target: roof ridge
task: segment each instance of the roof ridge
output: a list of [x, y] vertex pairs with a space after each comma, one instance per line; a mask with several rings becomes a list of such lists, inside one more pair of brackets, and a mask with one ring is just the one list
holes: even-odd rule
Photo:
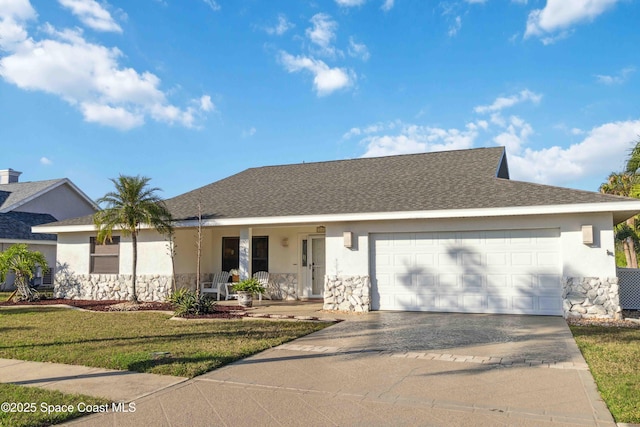
[[369, 157], [363, 157], [343, 159], [323, 160], [319, 161], [296, 163], [287, 163], [271, 165], [267, 165], [247, 168], [238, 173], [249, 170], [254, 170], [270, 168], [295, 166], [302, 165], [312, 165], [332, 163], [365, 161], [375, 159], [384, 159], [417, 156], [440, 155], [450, 153], [465, 152], [485, 150], [505, 150], [505, 146], [497, 146], [493, 147], [480, 147], [439, 151], [430, 151], [415, 153], [406, 153], [390, 155], [384, 155]]

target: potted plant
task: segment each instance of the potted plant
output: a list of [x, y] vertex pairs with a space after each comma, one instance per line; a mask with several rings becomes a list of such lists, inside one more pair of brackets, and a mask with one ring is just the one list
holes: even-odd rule
[[233, 291], [235, 291], [238, 295], [238, 302], [241, 306], [246, 307], [252, 307], [253, 298], [253, 294], [264, 293], [265, 289], [256, 278], [248, 278], [237, 283], [232, 286]]
[[232, 282], [239, 282], [239, 274], [240, 274], [238, 269], [231, 269], [229, 272], [231, 276], [232, 280]]

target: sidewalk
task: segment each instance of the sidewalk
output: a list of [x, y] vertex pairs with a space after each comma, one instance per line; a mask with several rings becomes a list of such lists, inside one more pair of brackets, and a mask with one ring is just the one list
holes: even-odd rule
[[188, 380], [187, 378], [106, 369], [53, 363], [34, 362], [11, 359], [0, 359], [0, 383], [10, 383], [27, 386], [32, 386], [69, 393], [76, 393], [105, 398], [117, 402], [128, 402], [162, 390]]

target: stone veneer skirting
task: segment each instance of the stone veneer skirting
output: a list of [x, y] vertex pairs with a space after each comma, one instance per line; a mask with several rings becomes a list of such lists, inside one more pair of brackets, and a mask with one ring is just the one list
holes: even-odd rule
[[617, 277], [609, 278], [585, 277], [563, 277], [563, 294], [562, 292], [564, 317], [569, 319], [590, 318], [597, 318], [622, 319], [622, 309], [620, 305], [618, 279]]
[[325, 276], [324, 297], [324, 310], [335, 310], [359, 312], [368, 312], [370, 309], [370, 280], [369, 276]]
[[[55, 278], [54, 289], [54, 295], [58, 298], [96, 300], [128, 300], [131, 295], [131, 275], [95, 274], [77, 275], [64, 271], [57, 274]], [[164, 301], [172, 291], [172, 276], [156, 275], [140, 275], [137, 279], [136, 288], [138, 299], [142, 301]], [[280, 300], [297, 300], [297, 273], [271, 273], [267, 290], [267, 297]], [[196, 289], [196, 274], [176, 274], [176, 288]], [[212, 280], [212, 274], [201, 274], [200, 281], [205, 282]]]
[[298, 295], [297, 288], [298, 284], [297, 273], [269, 273], [269, 284], [267, 288], [267, 295], [270, 299], [279, 300], [298, 300]]

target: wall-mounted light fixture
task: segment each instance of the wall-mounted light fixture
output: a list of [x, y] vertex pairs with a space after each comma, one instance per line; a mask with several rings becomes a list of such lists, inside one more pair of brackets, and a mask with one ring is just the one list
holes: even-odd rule
[[284, 247], [288, 247], [289, 245], [289, 238], [287, 237], [283, 238], [282, 237], [281, 244]]
[[344, 247], [348, 248], [352, 248], [353, 246], [353, 232], [347, 231], [345, 231], [344, 233], [343, 231]]
[[326, 227], [324, 226], [317, 226], [316, 231], [318, 233], [325, 233], [326, 231]]
[[593, 225], [582, 225], [582, 236], [583, 244], [588, 245], [592, 245], [594, 242], [594, 240]]

